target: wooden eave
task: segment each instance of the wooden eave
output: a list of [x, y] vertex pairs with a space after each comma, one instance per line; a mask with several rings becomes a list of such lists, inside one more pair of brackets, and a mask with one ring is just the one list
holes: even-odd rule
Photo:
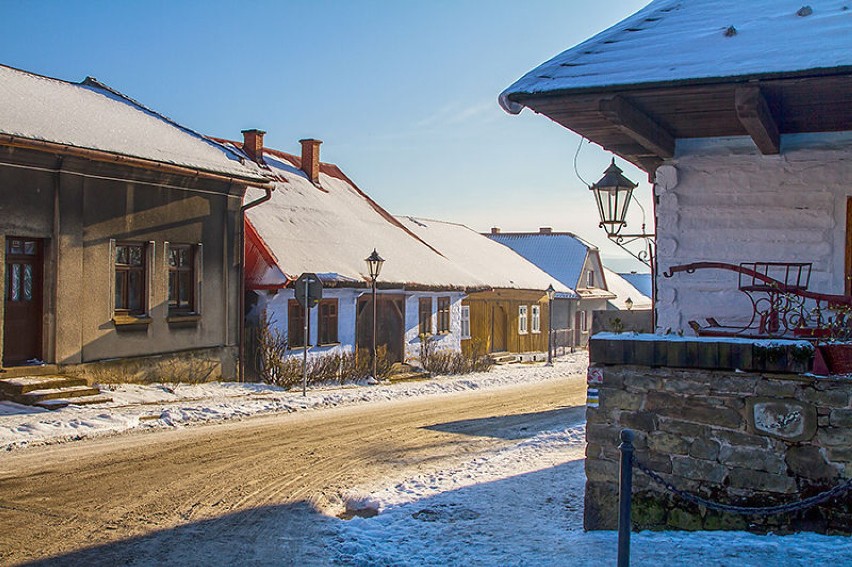
[[677, 139], [740, 136], [750, 136], [763, 154], [780, 153], [780, 134], [852, 131], [852, 69], [845, 68], [836, 73], [789, 77], [731, 78], [704, 83], [691, 81], [617, 87], [596, 90], [566, 91], [537, 95], [513, 94], [511, 98], [633, 163], [650, 174], [666, 159], [673, 156]]

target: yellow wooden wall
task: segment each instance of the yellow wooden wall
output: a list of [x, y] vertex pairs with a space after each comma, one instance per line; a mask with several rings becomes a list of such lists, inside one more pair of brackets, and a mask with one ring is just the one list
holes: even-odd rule
[[[462, 303], [470, 307], [471, 338], [462, 341], [462, 348], [469, 352], [475, 343], [484, 346], [484, 352], [489, 353], [505, 350], [512, 353], [535, 352], [547, 351], [548, 311], [548, 300], [544, 293], [536, 291], [508, 290], [497, 290], [472, 293]], [[494, 336], [493, 331], [500, 328], [499, 321], [493, 320], [496, 312], [499, 318], [500, 308], [505, 314], [506, 325], [505, 332], [505, 348], [501, 348], [500, 338]], [[518, 334], [519, 305], [528, 305], [528, 333]], [[539, 333], [532, 333], [532, 305], [540, 305], [541, 319], [541, 328]]]

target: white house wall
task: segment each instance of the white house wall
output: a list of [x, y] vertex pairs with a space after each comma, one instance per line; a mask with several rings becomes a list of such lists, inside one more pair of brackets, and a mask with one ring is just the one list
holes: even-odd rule
[[406, 297], [405, 314], [405, 360], [419, 361], [421, 344], [419, 333], [419, 300], [423, 297], [432, 297], [432, 304], [431, 327], [433, 331], [437, 329], [437, 298], [442, 297], [450, 297], [450, 332], [445, 334], [435, 334], [432, 339], [436, 341], [436, 349], [443, 350], [461, 351], [461, 307], [464, 294], [458, 292], [436, 293], [415, 292]]
[[749, 138], [678, 140], [676, 157], [658, 169], [655, 184], [657, 197], [658, 331], [688, 329], [688, 321], [714, 317], [722, 323], [747, 323], [752, 312], [751, 303], [738, 289], [737, 273], [720, 270], [699, 270], [692, 274], [679, 273], [670, 278], [661, 276], [670, 266], [703, 261], [740, 262], [814, 262], [809, 289], [820, 292], [844, 293], [847, 196], [852, 195], [852, 133], [842, 133], [782, 135], [782, 150], [779, 156], [761, 156]]

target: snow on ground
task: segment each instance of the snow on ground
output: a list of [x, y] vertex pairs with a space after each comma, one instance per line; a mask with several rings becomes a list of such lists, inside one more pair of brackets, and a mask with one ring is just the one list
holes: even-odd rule
[[540, 363], [497, 366], [488, 372], [471, 374], [459, 377], [437, 377], [431, 380], [390, 384], [333, 386], [308, 389], [307, 396], [302, 396], [301, 389], [287, 391], [278, 387], [252, 383], [160, 384], [145, 385], [121, 384], [101, 386], [114, 399], [111, 403], [88, 407], [74, 406], [52, 411], [0, 401], [0, 450], [11, 450], [22, 447], [65, 442], [131, 430], [178, 427], [257, 415], [321, 409], [354, 404], [497, 387], [520, 383], [555, 379], [569, 375], [584, 375], [588, 362], [587, 352], [582, 351], [557, 358], [553, 367], [546, 367]]
[[[354, 508], [371, 507], [379, 512], [378, 516], [340, 521], [330, 544], [335, 563], [345, 565], [417, 565], [586, 566], [615, 565], [617, 557], [617, 533], [610, 531], [584, 532], [582, 528], [584, 472], [585, 425], [569, 423], [564, 430], [541, 433], [495, 453], [450, 470], [415, 476], [392, 487], [353, 489], [350, 496]], [[811, 565], [816, 561], [839, 565], [851, 565], [852, 538], [805, 533], [783, 536], [750, 534], [743, 532], [645, 532], [631, 535], [631, 565], [670, 565], [782, 567]]]

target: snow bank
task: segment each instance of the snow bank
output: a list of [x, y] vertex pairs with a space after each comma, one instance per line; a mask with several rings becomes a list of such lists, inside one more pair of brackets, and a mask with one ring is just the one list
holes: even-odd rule
[[136, 385], [128, 384], [103, 387], [114, 402], [90, 407], [72, 406], [51, 412], [9, 402], [0, 402], [0, 449], [7, 450], [23, 447], [65, 442], [131, 430], [170, 428], [249, 417], [255, 415], [322, 409], [361, 403], [369, 403], [498, 387], [524, 382], [528, 383], [563, 378], [567, 375], [584, 375], [588, 362], [587, 353], [583, 351], [557, 358], [552, 368], [538, 363], [494, 367], [493, 371], [456, 377], [441, 377], [421, 382], [403, 382], [394, 384], [333, 386], [311, 389], [304, 398], [299, 391], [287, 391], [281, 388], [261, 384], [211, 383], [196, 385]]

